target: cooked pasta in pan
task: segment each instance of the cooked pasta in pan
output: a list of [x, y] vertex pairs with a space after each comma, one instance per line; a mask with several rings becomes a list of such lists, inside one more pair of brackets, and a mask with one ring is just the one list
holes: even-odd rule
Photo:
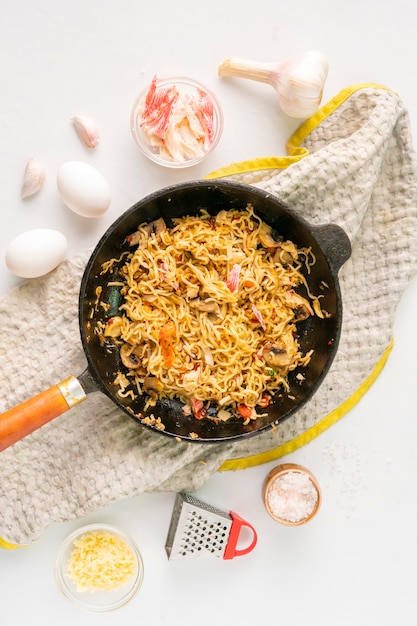
[[[310, 362], [311, 352], [302, 355], [297, 338], [297, 323], [312, 315], [324, 316], [317, 297], [310, 293], [301, 268], [309, 268], [316, 261], [310, 249], [298, 249], [293, 242], [286, 240], [254, 214], [253, 207], [249, 205], [243, 210], [224, 210], [213, 216], [202, 210], [198, 216], [175, 218], [169, 229], [163, 219], [143, 224], [127, 238], [130, 247], [120, 271], [122, 276], [122, 302], [118, 313], [100, 327], [103, 342], [112, 341], [117, 345], [126, 371], [118, 373], [116, 382], [120, 385], [120, 393], [147, 393], [151, 402], [160, 397], [179, 398], [184, 404], [184, 411], [192, 413], [198, 420], [208, 417], [208, 407], [217, 406], [216, 419], [227, 419], [233, 415], [248, 421], [256, 418], [271, 401], [273, 394], [288, 392], [287, 374], [292, 370], [305, 367]], [[114, 259], [103, 265], [103, 273], [111, 272]], [[302, 285], [304, 296], [299, 293]]]

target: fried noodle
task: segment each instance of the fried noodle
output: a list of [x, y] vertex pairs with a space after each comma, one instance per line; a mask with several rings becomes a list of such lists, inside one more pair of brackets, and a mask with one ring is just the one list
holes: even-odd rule
[[[301, 267], [309, 268], [315, 261], [311, 249], [298, 249], [291, 241], [285, 241], [256, 215], [249, 204], [245, 210], [223, 210], [214, 217], [202, 210], [199, 215], [173, 219], [173, 227], [168, 229], [162, 219], [150, 224], [142, 224], [129, 239], [132, 249], [121, 269], [125, 282], [121, 292], [123, 299], [119, 315], [108, 320], [103, 335], [113, 338], [121, 350], [122, 359], [135, 381], [135, 387], [155, 397], [178, 398], [188, 406], [197, 418], [205, 417], [208, 406], [215, 405], [245, 419], [257, 419], [259, 409], [268, 405], [276, 390], [288, 391], [287, 372], [309, 364], [311, 353], [301, 354], [297, 336], [296, 322], [314, 314], [310, 301], [317, 300], [309, 292]], [[295, 291], [301, 284], [306, 287], [307, 299]]]

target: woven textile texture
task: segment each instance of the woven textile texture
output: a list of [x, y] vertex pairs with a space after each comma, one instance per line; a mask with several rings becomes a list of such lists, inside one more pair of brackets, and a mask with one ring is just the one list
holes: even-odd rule
[[[146, 492], [167, 491], [196, 491], [226, 460], [243, 458], [274, 449], [310, 430], [357, 391], [378, 363], [391, 341], [395, 310], [403, 291], [417, 270], [417, 170], [407, 110], [398, 95], [383, 87], [364, 86], [332, 101], [302, 126], [309, 131], [298, 135], [300, 149], [307, 151], [304, 157], [286, 167], [272, 159], [240, 164], [213, 174], [254, 185], [277, 195], [312, 224], [334, 223], [344, 228], [352, 243], [352, 255], [339, 273], [344, 309], [343, 327], [338, 352], [327, 377], [311, 401], [280, 426], [240, 443], [204, 444], [180, 442], [144, 428], [120, 412], [100, 391], [90, 394], [87, 400], [0, 454], [0, 537], [19, 546], [37, 539], [50, 523], [82, 517], [120, 499]], [[78, 330], [78, 296], [80, 281], [89, 253], [83, 255], [66, 261], [46, 277], [27, 281], [10, 292], [0, 302], [0, 324], [4, 330], [0, 338], [1, 386], [0, 412], [72, 375], [78, 375], [87, 367]]]

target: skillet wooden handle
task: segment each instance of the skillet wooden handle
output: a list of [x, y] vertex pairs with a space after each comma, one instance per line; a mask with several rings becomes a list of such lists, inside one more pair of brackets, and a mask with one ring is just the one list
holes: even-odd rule
[[42, 426], [60, 415], [80, 402], [86, 399], [86, 394], [76, 377], [72, 376], [0, 415], [0, 451], [2, 451]]

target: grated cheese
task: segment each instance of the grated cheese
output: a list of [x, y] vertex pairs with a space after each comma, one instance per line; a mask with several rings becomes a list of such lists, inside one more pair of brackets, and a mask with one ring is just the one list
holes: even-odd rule
[[68, 576], [73, 581], [79, 592], [104, 590], [111, 591], [127, 583], [136, 571], [136, 561], [134, 553], [124, 540], [120, 537], [107, 531], [98, 530], [86, 533], [74, 541], [74, 547], [70, 555], [68, 563]]

